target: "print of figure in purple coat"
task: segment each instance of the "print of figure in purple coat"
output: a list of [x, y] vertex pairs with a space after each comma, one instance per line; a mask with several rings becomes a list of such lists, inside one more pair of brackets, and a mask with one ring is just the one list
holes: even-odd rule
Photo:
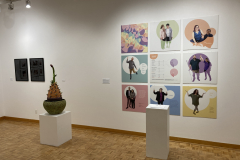
[[207, 74], [209, 76], [209, 80], [211, 81], [211, 77], [210, 72], [211, 69], [210, 69], [212, 65], [208, 58], [205, 58], [204, 63], [204, 69], [205, 77], [205, 81], [207, 78]]

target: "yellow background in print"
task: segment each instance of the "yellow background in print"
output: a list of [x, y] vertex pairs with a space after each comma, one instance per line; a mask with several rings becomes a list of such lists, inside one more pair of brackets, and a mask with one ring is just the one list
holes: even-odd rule
[[[197, 117], [212, 118], [217, 118], [217, 87], [212, 87], [194, 86], [183, 86], [182, 94], [183, 96], [183, 116]], [[190, 91], [187, 93], [191, 94], [195, 88], [199, 90], [199, 94], [202, 95], [204, 92], [204, 90], [206, 94], [204, 94], [203, 98], [201, 98], [199, 99], [199, 103], [198, 110], [199, 108], [199, 113], [196, 113], [196, 115], [193, 114], [193, 111], [195, 107], [192, 105], [192, 101], [191, 97], [188, 97], [186, 91]]]

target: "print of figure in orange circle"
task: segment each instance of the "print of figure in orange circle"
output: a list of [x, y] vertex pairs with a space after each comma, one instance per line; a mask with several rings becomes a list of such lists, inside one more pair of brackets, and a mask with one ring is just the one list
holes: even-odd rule
[[212, 45], [214, 41], [214, 35], [216, 34], [216, 30], [214, 28], [210, 28], [209, 24], [204, 20], [200, 19], [196, 19], [190, 22], [189, 22], [185, 29], [185, 35], [188, 40], [194, 45], [192, 46], [200, 46], [204, 47], [211, 48]]

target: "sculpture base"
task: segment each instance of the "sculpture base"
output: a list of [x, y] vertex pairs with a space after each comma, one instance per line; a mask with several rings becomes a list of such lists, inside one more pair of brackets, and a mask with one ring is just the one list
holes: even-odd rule
[[146, 156], [148, 157], [162, 159], [166, 159], [168, 158], [169, 150], [169, 106], [167, 105], [161, 105], [149, 104], [149, 105], [146, 109]]
[[40, 123], [40, 143], [43, 144], [54, 146], [59, 146], [64, 143], [72, 139], [72, 135], [71, 116], [71, 112], [69, 111], [65, 111], [61, 114], [57, 115], [49, 115], [48, 113], [42, 114], [39, 115]]

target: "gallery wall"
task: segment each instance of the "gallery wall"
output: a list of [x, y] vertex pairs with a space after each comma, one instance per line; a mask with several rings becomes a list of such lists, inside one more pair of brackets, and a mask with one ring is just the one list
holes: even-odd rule
[[[238, 65], [240, 57], [239, 37], [237, 33], [240, 23], [238, 16], [240, 12], [240, 1], [220, 1], [216, 0], [208, 1], [165, 1], [123, 0], [119, 1], [101, 0], [78, 1], [74, 0], [63, 1], [32, 0], [32, 9], [25, 9], [25, 1], [14, 3], [16, 8], [12, 11], [7, 10], [7, 5], [1, 6], [0, 19], [0, 35], [1, 57], [0, 61], [1, 67], [3, 100], [0, 99], [4, 107], [6, 116], [33, 119], [38, 119], [38, 114], [47, 112], [43, 109], [42, 103], [45, 99], [52, 75], [50, 64], [55, 66], [57, 76], [56, 79], [63, 93], [63, 98], [67, 100], [66, 110], [72, 111], [72, 123], [77, 124], [142, 132], [146, 131], [145, 120], [145, 113], [139, 113], [122, 111], [121, 76], [121, 43], [120, 26], [126, 24], [146, 23], [163, 20], [219, 15], [219, 25], [218, 50], [210, 50], [218, 52], [218, 80], [217, 119], [185, 117], [181, 116], [170, 116], [170, 136], [236, 144], [240, 144], [240, 129], [239, 125], [240, 101], [238, 90], [240, 89]], [[15, 82], [14, 62], [15, 58], [45, 58], [45, 82]], [[102, 84], [102, 78], [110, 78], [110, 84]], [[181, 52], [175, 53], [188, 53], [189, 51], [182, 51], [183, 46], [181, 43]], [[182, 80], [180, 86], [183, 86]]]

